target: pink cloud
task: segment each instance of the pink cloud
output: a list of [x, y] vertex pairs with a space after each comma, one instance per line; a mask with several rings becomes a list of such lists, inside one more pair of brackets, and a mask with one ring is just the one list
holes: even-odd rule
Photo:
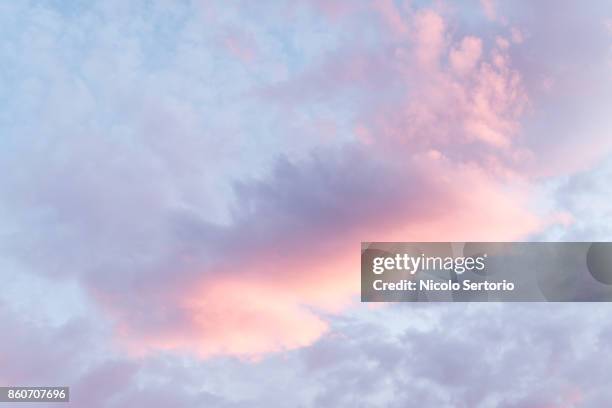
[[417, 63], [422, 67], [426, 69], [436, 67], [446, 45], [445, 30], [445, 23], [442, 17], [432, 10], [427, 9], [417, 12], [413, 20], [414, 28], [414, 33], [415, 55]]
[[[415, 32], [413, 39], [414, 45], [397, 54], [395, 63], [399, 68], [396, 81], [409, 90], [396, 105], [377, 107], [369, 117], [362, 118], [358, 128], [360, 135], [376, 135], [377, 144], [394, 146], [404, 143], [409, 150], [431, 149], [473, 155], [483, 151], [474, 148], [473, 144], [492, 147], [488, 152], [495, 155], [512, 156], [513, 140], [520, 130], [520, 119], [528, 104], [528, 97], [522, 85], [521, 75], [510, 66], [507, 42], [492, 48], [484, 58], [481, 39], [470, 35], [455, 43], [446, 41], [447, 36], [441, 17], [432, 12], [420, 14], [422, 29]], [[470, 152], [462, 146], [470, 145]]]
[[409, 31], [409, 25], [402, 15], [402, 11], [398, 8], [393, 0], [380, 0], [373, 2], [372, 6], [380, 15], [386, 26], [396, 35], [402, 37], [406, 36]]
[[215, 263], [189, 265], [186, 284], [172, 289], [158, 300], [152, 297], [146, 305], [173, 310], [171, 322], [166, 315], [143, 330], [133, 323], [119, 299], [105, 302], [119, 322], [124, 343], [141, 352], [151, 349], [187, 350], [203, 357], [227, 354], [254, 359], [266, 353], [298, 348], [313, 343], [329, 329], [324, 315], [338, 313], [354, 304], [359, 282], [358, 244], [362, 241], [511, 240], [522, 238], [550, 224], [568, 221], [559, 215], [540, 217], [531, 208], [532, 193], [525, 177], [519, 176], [513, 163], [527, 155], [514, 140], [520, 129], [520, 120], [529, 102], [519, 73], [511, 66], [508, 42], [499, 41], [486, 51], [480, 38], [470, 35], [454, 40], [443, 17], [432, 9], [401, 14], [392, 3], [377, 3], [394, 32], [408, 37], [394, 40], [394, 52], [375, 53], [338, 53], [318, 67], [264, 93], [266, 100], [282, 100], [286, 110], [310, 100], [308, 95], [339, 97], [348, 89], [405, 90], [389, 102], [372, 107], [367, 101], [354, 123], [356, 140], [350, 147], [332, 148], [296, 163], [281, 161], [269, 177], [237, 186], [238, 202], [231, 225], [213, 230], [214, 241], [205, 240], [201, 245], [217, 247]]
[[481, 56], [482, 52], [482, 42], [478, 37], [469, 36], [464, 38], [458, 46], [452, 49], [449, 56], [452, 69], [461, 75], [471, 72], [473, 70]]
[[[55, 203], [51, 211], [62, 227], [45, 236], [45, 255], [70, 252], [54, 264], [71, 266], [102, 310], [114, 320], [120, 341], [137, 355], [160, 349], [190, 352], [202, 357], [233, 355], [249, 358], [310, 345], [328, 331], [328, 317], [354, 305], [359, 281], [359, 245], [360, 241], [495, 240], [521, 239], [551, 223], [570, 221], [557, 215], [541, 216], [531, 209], [535, 195], [529, 185], [531, 172], [520, 173], [518, 163], [531, 157], [519, 139], [523, 116], [530, 104], [520, 71], [512, 64], [511, 51], [518, 43], [499, 37], [493, 43], [471, 33], [458, 35], [453, 22], [436, 10], [402, 8], [394, 2], [379, 2], [374, 7], [383, 24], [371, 26], [370, 39], [359, 27], [343, 46], [319, 56], [316, 67], [296, 68], [289, 80], [256, 88], [257, 104], [242, 106], [238, 111], [250, 120], [241, 129], [258, 148], [247, 150], [253, 156], [296, 135], [291, 131], [302, 124], [295, 117], [306, 117], [312, 133], [342, 134], [324, 146], [272, 162], [253, 160], [272, 169], [249, 168], [235, 186], [227, 220], [214, 224], [207, 215], [206, 199], [191, 201], [184, 198], [201, 187], [201, 178], [219, 158], [200, 155], [209, 145], [189, 144], [178, 137], [180, 125], [203, 112], [169, 122], [163, 115], [135, 133], [164, 136], [153, 157], [142, 157], [143, 169], [137, 172], [137, 161], [113, 145], [81, 143], [89, 161], [82, 167], [74, 164], [55, 173], [40, 164], [40, 174], [51, 174], [42, 188], [31, 188], [37, 201]], [[232, 32], [225, 43], [228, 51], [247, 61], [253, 57], [242, 34]], [[90, 259], [72, 258], [73, 254], [100, 254], [91, 268]], [[259, 116], [266, 116], [258, 132], [252, 130], [251, 123], [261, 124]], [[186, 163], [190, 164], [175, 179], [169, 178]], [[179, 186], [192, 176], [188, 193]], [[79, 251], [64, 250], [87, 241]], [[235, 163], [241, 163], [243, 150], [237, 150]], [[107, 164], [107, 155], [123, 158]], [[163, 163], [170, 153], [177, 153], [167, 165]], [[330, 122], [320, 124], [321, 117], [330, 117]], [[133, 152], [147, 151], [136, 144]]]
[[[217, 263], [190, 272], [191, 278], [183, 285], [167, 288], [164, 294], [142, 292], [149, 315], [168, 315], [146, 326], [133, 304], [124, 305], [125, 298], [110, 298], [104, 304], [119, 323], [122, 342], [136, 355], [160, 349], [192, 353], [204, 358], [216, 355], [232, 355], [250, 359], [272, 352], [286, 351], [311, 344], [328, 331], [325, 315], [338, 313], [355, 304], [359, 288], [359, 254], [357, 248], [362, 240], [382, 241], [483, 240], [518, 239], [542, 227], [544, 221], [528, 210], [529, 193], [526, 188], [501, 186], [499, 180], [476, 166], [455, 164], [439, 154], [418, 155], [389, 167], [378, 168], [365, 151], [318, 158], [306, 163], [281, 165], [271, 179], [258, 186], [249, 186], [240, 198], [252, 211], [227, 231], [216, 235], [226, 241], [220, 243]], [[321, 174], [335, 174], [328, 180], [320, 179]], [[346, 183], [350, 176], [356, 177], [354, 181]]]
[[485, 15], [489, 20], [494, 21], [495, 21], [497, 17], [497, 13], [495, 0], [480, 0], [481, 5], [483, 9]]

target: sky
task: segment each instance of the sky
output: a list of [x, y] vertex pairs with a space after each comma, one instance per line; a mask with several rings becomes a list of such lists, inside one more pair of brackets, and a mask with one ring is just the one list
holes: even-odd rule
[[373, 306], [359, 302], [359, 250], [361, 241], [610, 241], [612, 225], [612, 4], [608, 1], [395, 0], [197, 1], [0, 1], [0, 385], [69, 385], [72, 407], [442, 407], [561, 408], [606, 406], [611, 399], [612, 327], [607, 304], [390, 304]]

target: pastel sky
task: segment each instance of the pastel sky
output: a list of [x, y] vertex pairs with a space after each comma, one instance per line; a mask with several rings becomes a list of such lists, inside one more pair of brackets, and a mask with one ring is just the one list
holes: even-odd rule
[[500, 0], [430, 1], [368, 0], [224, 1], [186, 0], [0, 1], [0, 385], [70, 385], [73, 407], [446, 407], [559, 408], [608, 406], [612, 398], [609, 371], [612, 361], [612, 316], [609, 304], [393, 304], [375, 307], [359, 303], [359, 245], [361, 241], [612, 240], [612, 2]]

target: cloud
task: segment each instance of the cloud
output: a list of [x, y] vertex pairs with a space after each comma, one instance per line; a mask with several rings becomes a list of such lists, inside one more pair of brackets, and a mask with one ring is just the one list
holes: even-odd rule
[[[562, 227], [558, 226], [544, 231], [540, 234], [543, 240], [576, 241], [607, 241], [612, 233], [610, 229], [612, 213], [607, 204], [607, 197], [612, 193], [606, 181], [612, 174], [611, 158], [607, 158], [591, 169], [575, 173], [568, 177], [562, 177], [552, 180], [548, 186], [553, 193], [552, 205], [571, 216], [574, 221], [569, 225]], [[598, 222], [592, 223], [595, 218]]]
[[0, 4], [0, 51], [5, 69], [0, 71], [0, 276], [6, 283], [0, 302], [0, 325], [8, 334], [0, 344], [0, 380], [11, 384], [63, 383], [73, 386], [73, 405], [110, 408], [129, 406], [275, 406], [281, 400], [292, 406], [419, 406], [602, 407], [611, 399], [608, 377], [610, 329], [603, 305], [391, 305], [373, 310], [357, 304], [360, 241], [572, 239], [607, 239], [607, 164], [593, 165], [609, 153], [609, 37], [601, 23], [611, 11], [605, 1], [582, 5], [522, 2], [503, 6], [483, 1], [489, 22], [466, 9], [404, 2], [301, 2], [297, 6], [221, 4], [107, 1], [72, 7], [20, 3]]
[[89, 328], [82, 325], [84, 322], [76, 320], [56, 328], [48, 327], [41, 327], [23, 322], [11, 315], [10, 309], [2, 305], [0, 320], [9, 336], [4, 339], [0, 351], [0, 380], [5, 384], [26, 384], [35, 383], [54, 384], [68, 379], [57, 372], [57, 367], [61, 366], [67, 371], [79, 371], [83, 362], [73, 351], [92, 343]]
[[[535, 210], [541, 196], [532, 179], [542, 173], [533, 164], [539, 143], [524, 138], [524, 119], [539, 102], [526, 91], [533, 76], [517, 48], [526, 46], [539, 32], [530, 27], [517, 42], [517, 27], [500, 24], [493, 35], [485, 31], [465, 32], [459, 15], [440, 7], [419, 7], [385, 1], [372, 7], [361, 5], [320, 16], [312, 4], [291, 10], [212, 7], [206, 10], [191, 4], [172, 11], [172, 20], [164, 8], [126, 10], [118, 3], [73, 12], [49, 8], [24, 11], [20, 16], [34, 28], [24, 37], [14, 33], [4, 41], [27, 50], [22, 56], [5, 47], [12, 71], [24, 74], [5, 78], [10, 94], [25, 96], [8, 100], [2, 127], [9, 136], [0, 155], [1, 179], [2, 254], [20, 262], [31, 274], [78, 283], [95, 303], [101, 315], [114, 321], [116, 336], [132, 355], [139, 356], [172, 349], [205, 358], [223, 354], [254, 358], [307, 346], [330, 331], [330, 318], [351, 309], [358, 291], [356, 246], [362, 241], [523, 239], [559, 221], [558, 215]], [[333, 122], [334, 138], [319, 134], [321, 120]], [[362, 31], [362, 20], [374, 13], [377, 23]], [[91, 22], [99, 18], [114, 22], [107, 30]], [[257, 54], [243, 54], [246, 37]], [[33, 41], [43, 45], [34, 52], [25, 46]], [[77, 42], [86, 33], [89, 46]], [[336, 25], [322, 24], [330, 18], [336, 19]], [[227, 44], [228, 33], [238, 42]], [[113, 19], [126, 13], [134, 18]], [[270, 33], [287, 32], [284, 38]]]
[[[334, 53], [323, 55], [313, 69], [300, 70], [280, 85], [273, 76], [251, 77], [248, 66], [217, 42], [227, 26], [203, 31], [189, 19], [175, 36], [185, 41], [166, 50], [173, 62], [157, 59], [140, 32], [122, 40], [131, 46], [125, 53], [108, 51], [118, 36], [111, 31], [93, 32], [97, 40], [83, 59], [79, 76], [71, 75], [67, 64], [49, 52], [61, 75], [42, 109], [41, 124], [16, 133], [2, 160], [5, 174], [19, 167], [18, 176], [1, 184], [4, 212], [12, 219], [3, 242], [5, 250], [40, 275], [78, 282], [104, 315], [114, 321], [116, 336], [132, 355], [141, 356], [161, 350], [180, 351], [206, 358], [220, 354], [260, 359], [264, 354], [308, 346], [330, 330], [328, 319], [354, 305], [359, 283], [356, 249], [361, 241], [520, 239], [553, 222], [532, 212], [530, 186], [511, 166], [522, 151], [514, 142], [527, 99], [519, 73], [512, 68], [508, 48], [494, 45], [485, 49], [479, 36], [454, 37], [443, 14], [432, 9], [396, 9], [389, 2], [382, 11], [385, 24], [402, 21], [410, 28], [388, 38], [384, 30], [382, 51], [364, 52], [350, 42]], [[318, 113], [308, 92], [315, 96], [335, 93], [335, 103], [343, 105], [349, 96], [360, 95], [352, 105], [357, 113], [336, 119], [345, 138], [320, 147], [318, 140], [302, 142], [284, 134], [302, 126], [284, 113], [293, 106]], [[269, 46], [259, 34], [257, 59], [265, 66]], [[259, 137], [262, 147], [242, 148], [234, 141], [225, 141], [231, 135], [244, 142]], [[234, 10], [216, 10], [222, 20], [235, 21]], [[210, 78], [201, 76], [190, 62], [198, 61]], [[63, 50], [63, 44], [50, 34], [52, 49]], [[151, 30], [162, 14], [145, 23]], [[338, 65], [341, 55], [356, 56]], [[360, 129], [362, 140], [354, 138], [353, 129]], [[262, 32], [248, 24], [244, 31]], [[46, 136], [36, 144], [37, 131]], [[287, 65], [295, 61], [281, 53]], [[188, 9], [175, 11], [186, 18]], [[70, 104], [51, 103], [66, 98]]]
[[[594, 407], [609, 394], [604, 381], [599, 375], [605, 364], [603, 356], [607, 355], [602, 343], [609, 328], [603, 317], [602, 305], [519, 305], [455, 305], [399, 306], [375, 312], [372, 323], [346, 322], [336, 337], [330, 337], [303, 351], [308, 377], [316, 380], [322, 386], [313, 404], [321, 406], [350, 406], [365, 398], [371, 406], [405, 406], [417, 400], [421, 406], [464, 406], [483, 407], [491, 404], [502, 407], [583, 406]], [[410, 308], [411, 322], [402, 319]], [[579, 320], [580, 331], [573, 325]], [[475, 368], [466, 370], [466, 364]], [[589, 352], [585, 352], [588, 343]]]
[[393, 166], [375, 161], [366, 150], [352, 150], [322, 153], [302, 163], [280, 162], [270, 178], [243, 183], [237, 187], [237, 201], [232, 222], [226, 226], [215, 226], [193, 217], [175, 223], [175, 260], [158, 274], [146, 269], [129, 271], [140, 283], [136, 293], [133, 284], [123, 291], [124, 282], [108, 274], [104, 280], [89, 278], [86, 282], [94, 295], [119, 322], [120, 334], [133, 351], [144, 352], [150, 349], [188, 350], [204, 357], [219, 354], [259, 356], [266, 352], [292, 349], [310, 344], [328, 330], [323, 315], [337, 313], [349, 306], [358, 290], [359, 258], [354, 256], [355, 246], [364, 238], [380, 241], [408, 240], [465, 239], [488, 239], [502, 235], [511, 239], [541, 228], [541, 220], [516, 204], [526, 199], [521, 191], [500, 191], [496, 181], [475, 167], [455, 165], [439, 158], [407, 158]]
[[459, 46], [451, 50], [449, 57], [452, 68], [460, 74], [467, 73], [473, 70], [482, 54], [482, 41], [476, 37], [465, 37]]
[[480, 0], [480, 3], [484, 13], [487, 18], [492, 21], [495, 21], [497, 17], [497, 12], [496, 1], [494, 0]]
[[[522, 75], [512, 64], [508, 41], [501, 37], [486, 50], [481, 39], [473, 34], [456, 38], [452, 35], [442, 14], [432, 9], [415, 10], [403, 17], [412, 28], [404, 38], [384, 37], [376, 47], [356, 45], [332, 54], [329, 60], [296, 77], [274, 85], [263, 92], [270, 99], [282, 102], [287, 109], [316, 102], [325, 98], [336, 102], [345, 100], [359, 112], [352, 118], [357, 136], [379, 144], [386, 144], [393, 150], [405, 143], [402, 149], [411, 151], [435, 149], [451, 156], [462, 154], [497, 156], [496, 160], [519, 161], [527, 152], [516, 140], [521, 130], [520, 120], [529, 108], [529, 98], [522, 81]], [[481, 164], [492, 157], [459, 157], [460, 160], [472, 159]], [[497, 151], [489, 148], [502, 148]]]
[[[417, 400], [423, 407], [456, 406], [486, 407], [492, 404], [502, 407], [598, 407], [611, 397], [606, 375], [610, 353], [606, 346], [611, 338], [612, 328], [606, 316], [606, 304], [427, 304], [393, 305], [375, 310], [362, 308], [329, 320], [329, 334], [307, 347], [250, 361], [229, 358], [195, 359], [160, 353], [138, 359], [91, 353], [107, 340], [97, 333], [88, 344], [78, 337], [57, 342], [66, 328], [30, 325], [4, 314], [0, 318], [3, 325], [12, 329], [14, 343], [25, 341], [32, 345], [29, 357], [20, 353], [13, 358], [37, 364], [39, 369], [28, 371], [23, 378], [13, 364], [0, 366], [0, 376], [7, 381], [60, 381], [71, 386], [71, 405], [112, 408], [133, 405], [187, 407], [201, 405], [220, 407], [269, 406], [280, 398], [290, 405], [348, 407], [360, 403], [370, 406], [406, 406]], [[0, 358], [7, 359], [14, 350], [3, 341]], [[66, 355], [57, 344], [65, 344], [70, 353]], [[44, 338], [56, 340], [48, 344], [45, 340], [32, 342]], [[52, 366], [48, 360], [64, 361]]]
[[[523, 122], [522, 139], [533, 158], [524, 161], [521, 172], [546, 177], [566, 175], [591, 168], [594, 164], [606, 158], [611, 152], [607, 136], [611, 125], [608, 116], [603, 107], [610, 104], [610, 71], [607, 63], [610, 41], [601, 24], [602, 16], [612, 15], [610, 4], [605, 2], [595, 2], [588, 8], [576, 7], [570, 2], [565, 2], [554, 7], [552, 3], [521, 3], [512, 9], [512, 24], [520, 31], [523, 42], [511, 48], [514, 66], [520, 73], [525, 87], [529, 90], [531, 101], [528, 114]], [[540, 24], [544, 20], [548, 24]]]

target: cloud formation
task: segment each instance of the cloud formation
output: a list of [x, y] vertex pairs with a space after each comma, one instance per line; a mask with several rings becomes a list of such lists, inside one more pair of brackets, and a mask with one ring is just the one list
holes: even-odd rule
[[[606, 305], [588, 304], [451, 304], [427, 304], [368, 310], [331, 320], [330, 334], [306, 348], [268, 356], [256, 362], [231, 359], [180, 359], [160, 354], [137, 360], [122, 360], [111, 357], [91, 362], [92, 348], [72, 348], [71, 360], [90, 361], [82, 370], [74, 370], [73, 364], [58, 364], [49, 378], [71, 382], [73, 406], [109, 407], [140, 406], [160, 407], [167, 406], [263, 407], [273, 405], [280, 397], [288, 405], [349, 407], [358, 404], [377, 407], [402, 407], [417, 402], [424, 407], [455, 406], [485, 407], [489, 406], [537, 408], [542, 407], [599, 407], [612, 397], [606, 375], [611, 357], [608, 345], [612, 329], [606, 315]], [[32, 354], [31, 360], [61, 359], [62, 351], [55, 347], [47, 347], [44, 356]], [[17, 372], [0, 366], [0, 377]], [[61, 331], [46, 327], [45, 332], [52, 337]], [[43, 380], [45, 371], [37, 377], [30, 374], [26, 378]], [[36, 327], [29, 327], [33, 334], [40, 334]], [[3, 314], [1, 323], [11, 322]], [[97, 335], [93, 344], [103, 338]]]
[[[295, 5], [199, 2], [181, 3], [107, 1], [76, 6], [9, 3], [0, 5], [0, 52], [5, 68], [0, 73], [0, 278], [21, 275], [46, 288], [57, 314], [72, 307], [53, 296], [56, 285], [75, 289], [77, 302], [89, 303], [82, 317], [56, 322], [33, 320], [41, 308], [18, 301], [31, 295], [18, 285], [0, 297], [0, 319], [14, 336], [0, 346], [0, 380], [21, 383], [50, 380], [55, 374], [46, 369], [66, 360], [58, 379], [74, 384], [78, 406], [272, 406], [274, 393], [304, 387], [291, 401], [308, 406], [354, 406], [367, 390], [370, 406], [403, 406], [417, 399], [425, 406], [600, 406], [608, 395], [601, 376], [578, 377], [579, 369], [602, 373], [608, 329], [598, 307], [566, 306], [465, 307], [458, 315], [458, 306], [407, 309], [396, 305], [372, 312], [357, 304], [360, 241], [493, 240], [543, 239], [550, 236], [606, 239], [606, 189], [599, 181], [608, 173], [593, 163], [609, 155], [610, 39], [606, 24], [612, 11], [603, 1], [582, 8], [569, 2], [475, 2], [459, 6], [441, 3], [304, 1]], [[438, 322], [425, 328], [411, 327], [382, 340], [379, 333], [396, 329], [366, 322], [371, 312], [384, 319]], [[28, 357], [26, 349], [49, 349], [55, 343], [67, 344], [46, 355]], [[272, 372], [278, 383], [248, 387]], [[478, 364], [478, 370], [464, 372], [465, 355]], [[200, 388], [197, 379], [217, 370], [213, 380]], [[507, 377], [523, 378], [514, 391], [508, 391]], [[189, 379], [188, 386], [176, 388], [175, 378]], [[604, 356], [580, 351], [584, 343]], [[535, 379], [562, 375], [539, 386]], [[222, 377], [245, 376], [230, 385]], [[574, 320], [585, 331], [575, 331], [567, 322]]]
[[[398, 8], [390, 2], [371, 8], [356, 8], [357, 13], [380, 14], [379, 44], [360, 49], [341, 42], [331, 55], [321, 54], [314, 69], [307, 67], [281, 81], [260, 69], [265, 78], [252, 78], [254, 58], [264, 67], [267, 52], [261, 33], [247, 47], [247, 32], [260, 33], [248, 25], [238, 32], [230, 22], [203, 32], [190, 19], [183, 23], [174, 43], [152, 49], [142, 33], [121, 35], [76, 25], [92, 35], [91, 52], [62, 57], [62, 33], [72, 38], [63, 22], [72, 19], [81, 24], [96, 15], [88, 9], [75, 16], [51, 10], [27, 13], [25, 19], [43, 21], [35, 35], [47, 40], [54, 71], [35, 72], [14, 86], [40, 83], [43, 74], [54, 78], [54, 86], [41, 100], [41, 124], [22, 130], [12, 126], [11, 148], [4, 156], [4, 171], [21, 168], [16, 177], [3, 183], [4, 208], [14, 221], [3, 246], [36, 273], [79, 282], [103, 312], [115, 322], [117, 337], [135, 354], [178, 348], [204, 357], [220, 354], [248, 356], [306, 346], [329, 330], [325, 315], [347, 309], [358, 291], [356, 245], [363, 240], [521, 238], [547, 224], [530, 209], [530, 189], [508, 162], [521, 152], [513, 142], [527, 98], [518, 73], [511, 66], [507, 42], [500, 40], [488, 47], [475, 34], [457, 37], [450, 32], [448, 18], [434, 8]], [[296, 129], [309, 137], [313, 127], [303, 125], [294, 109], [332, 110], [316, 107], [306, 91], [341, 102], [357, 91], [356, 114], [334, 120], [343, 138], [310, 146], [284, 134]], [[202, 64], [210, 76], [201, 78], [187, 62], [198, 61], [197, 57], [223, 59], [230, 69], [229, 77], [215, 65]], [[203, 19], [236, 19], [228, 9], [198, 9]], [[271, 148], [240, 148], [235, 140], [263, 137]], [[161, 23], [164, 9], [154, 9], [145, 22], [149, 30]], [[228, 99], [234, 102], [217, 108], [197, 102]], [[108, 49], [119, 39], [129, 47], [121, 53]], [[222, 87], [211, 86], [211, 77], [233, 81]], [[126, 11], [113, 6], [101, 11], [109, 16]], [[270, 122], [279, 136], [263, 135]], [[290, 54], [281, 55], [287, 68], [294, 62]], [[107, 57], [117, 64], [110, 78]], [[224, 120], [243, 114], [233, 127]], [[186, 18], [190, 10], [177, 9], [177, 17]], [[354, 56], [348, 63], [338, 63], [344, 54]], [[373, 100], [366, 96], [372, 88], [380, 94]], [[257, 119], [248, 112], [256, 107], [261, 113]], [[68, 61], [80, 67], [75, 76]], [[378, 70], [389, 75], [379, 80]]]

